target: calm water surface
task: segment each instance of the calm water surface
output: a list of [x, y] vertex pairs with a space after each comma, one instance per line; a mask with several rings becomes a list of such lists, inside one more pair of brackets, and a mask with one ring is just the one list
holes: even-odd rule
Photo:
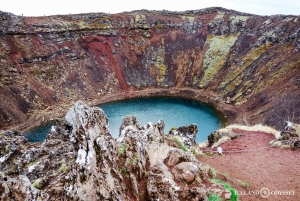
[[[193, 101], [174, 98], [146, 98], [144, 99], [133, 99], [119, 102], [115, 102], [101, 105], [99, 107], [103, 109], [109, 120], [109, 128], [113, 137], [117, 138], [119, 135], [119, 128], [124, 117], [128, 115], [134, 115], [140, 123], [141, 126], [145, 125], [149, 122], [152, 122], [156, 124], [159, 119], [165, 120], [165, 128], [164, 132], [167, 134], [172, 127], [186, 126], [192, 123], [197, 124], [199, 130], [196, 139], [197, 142], [207, 141], [207, 136], [213, 131], [219, 129], [222, 125], [222, 121], [218, 113], [210, 106]], [[42, 127], [25, 134], [28, 137], [29, 141], [43, 141], [48, 132], [53, 124], [45, 126], [43, 130]]]

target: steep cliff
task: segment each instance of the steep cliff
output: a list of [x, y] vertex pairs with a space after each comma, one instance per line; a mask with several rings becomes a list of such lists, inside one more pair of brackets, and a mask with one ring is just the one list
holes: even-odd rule
[[73, 15], [37, 17], [23, 17], [1, 12], [0, 17], [0, 123], [2, 128], [22, 123], [30, 119], [40, 120], [45, 116], [45, 120], [65, 111], [68, 105], [79, 99], [89, 100], [91, 104], [98, 104], [107, 101], [137, 96], [169, 95], [195, 99], [213, 104], [226, 115], [230, 123], [264, 123], [277, 126], [290, 118], [295, 122], [299, 121], [299, 112], [293, 108], [299, 108], [300, 64], [300, 17], [279, 15], [269, 16], [258, 16], [220, 8], [209, 8], [207, 9], [181, 12], [153, 11], [143, 10], [117, 14], [96, 13]]

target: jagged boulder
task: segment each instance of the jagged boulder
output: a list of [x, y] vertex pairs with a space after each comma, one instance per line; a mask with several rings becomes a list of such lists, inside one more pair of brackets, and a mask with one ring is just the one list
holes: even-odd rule
[[178, 163], [185, 162], [195, 162], [197, 161], [194, 156], [194, 155], [185, 152], [181, 149], [172, 149], [174, 150], [170, 150], [167, 157], [166, 156], [165, 162], [168, 166], [172, 167], [178, 164]]
[[23, 175], [20, 175], [14, 178], [4, 175], [0, 170], [0, 185], [1, 183], [0, 187], [0, 200], [30, 200], [34, 200], [39, 201], [48, 200], [50, 196], [46, 193], [35, 188], [27, 177]]
[[180, 188], [174, 180], [174, 177], [171, 172], [169, 172], [168, 168], [164, 163], [160, 162], [150, 168], [149, 177], [148, 176], [147, 186], [147, 190], [149, 197], [150, 201], [162, 200], [171, 201], [175, 201], [179, 200], [179, 192]]
[[225, 141], [230, 139], [232, 140], [237, 138], [241, 136], [243, 136], [242, 135], [234, 133], [229, 129], [225, 128], [223, 128], [212, 132], [207, 138], [208, 138], [208, 146], [211, 147], [215, 147], [219, 145], [220, 143], [225, 142]]
[[[41, 192], [48, 196], [53, 200], [62, 199], [67, 200], [71, 199], [80, 200], [128, 200], [125, 192], [125, 188], [118, 168], [116, 164], [116, 141], [111, 137], [108, 127], [108, 120], [102, 109], [95, 107], [90, 107], [80, 101], [75, 103], [74, 107], [69, 110], [64, 119], [59, 121], [56, 126], [52, 127], [44, 143], [31, 144], [36, 146], [34, 147], [26, 144], [24, 140], [24, 136], [12, 135], [0, 135], [5, 137], [3, 138], [11, 137], [3, 143], [12, 142], [19, 154], [14, 154], [14, 161], [20, 161], [16, 165], [19, 172], [12, 175], [15, 176], [22, 173], [22, 180], [34, 186], [36, 188], [27, 188], [28, 192], [34, 195], [37, 188]], [[9, 163], [4, 159], [8, 158], [9, 152], [3, 156], [3, 162], [0, 166], [7, 167]], [[22, 146], [16, 143], [18, 140], [25, 143]], [[23, 146], [23, 150], [18, 148]]]
[[161, 144], [164, 140], [164, 136], [163, 132], [164, 126], [164, 122], [161, 120], [159, 120], [157, 125], [150, 122], [146, 125], [142, 127], [134, 116], [126, 116], [123, 120], [120, 129], [120, 136], [117, 141], [118, 141], [118, 152], [119, 166], [122, 171], [126, 176], [130, 183], [132, 188], [128, 194], [132, 194], [133, 197], [137, 200], [143, 200], [147, 198], [147, 191], [141, 191], [141, 186], [146, 185], [147, 179], [148, 170], [149, 172], [150, 162], [149, 155], [153, 158], [153, 153], [149, 152], [149, 148], [153, 143], [157, 144]]
[[174, 166], [173, 170], [172, 168], [172, 173], [175, 177], [175, 178], [184, 182], [189, 183], [193, 182], [196, 178], [196, 177], [199, 173], [199, 168], [196, 163], [190, 162], [183, 162]]
[[[12, 131], [8, 130], [10, 131], [1, 131], [0, 134], [0, 170], [4, 172], [7, 175], [16, 174], [22, 172], [23, 172], [22, 164], [27, 162], [25, 161], [32, 161], [34, 156], [25, 154], [26, 150], [25, 151], [26, 147], [23, 145], [26, 144], [27, 140], [20, 132], [16, 131]], [[12, 160], [13, 157], [19, 157], [23, 159], [17, 160]]]
[[122, 183], [122, 178], [115, 163], [116, 159], [116, 142], [109, 133], [108, 124], [108, 120], [102, 109], [95, 107], [89, 107], [85, 104], [81, 102], [77, 102], [74, 107], [69, 110], [65, 117], [66, 121], [71, 125], [70, 141], [76, 143], [77, 155], [73, 168], [73, 174], [69, 176], [74, 178], [77, 182], [70, 182], [66, 187], [70, 189], [69, 193], [73, 198], [77, 197], [81, 200], [109, 199], [122, 200], [126, 199], [125, 189]]
[[198, 128], [196, 124], [192, 124], [189, 126], [182, 126], [178, 128], [174, 128], [169, 131], [169, 136], [174, 136], [179, 137], [181, 141], [186, 147], [190, 149], [191, 148], [195, 145], [196, 142], [195, 141], [198, 130]]
[[279, 138], [272, 141], [270, 143], [277, 146], [282, 147], [289, 147], [293, 150], [300, 148], [300, 125], [287, 121], [284, 124], [284, 128], [281, 130]]
[[118, 140], [117, 150], [118, 154], [118, 163], [121, 171], [125, 178], [130, 184], [132, 188], [127, 192], [129, 194], [137, 200], [141, 200], [145, 199], [145, 192], [141, 193], [140, 189], [140, 185], [144, 184], [146, 180], [146, 173], [147, 169], [146, 164], [149, 159], [148, 154], [145, 149], [145, 145], [148, 141], [149, 137], [143, 127], [139, 126], [138, 122], [134, 116], [128, 116], [123, 119], [122, 124], [120, 128], [120, 136]]

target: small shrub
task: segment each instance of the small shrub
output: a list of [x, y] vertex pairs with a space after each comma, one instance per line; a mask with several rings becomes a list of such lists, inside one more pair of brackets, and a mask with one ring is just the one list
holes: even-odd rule
[[209, 180], [213, 183], [218, 183], [224, 185], [225, 183], [225, 182], [219, 179], [215, 179], [215, 178]]
[[140, 159], [140, 155], [137, 153], [135, 153], [133, 157], [130, 161], [131, 166], [132, 165], [136, 165], [138, 159], [139, 160]]
[[204, 155], [202, 153], [195, 149], [193, 151], [193, 155], [197, 157], [197, 156], [202, 155]]
[[176, 127], [173, 127], [169, 130], [172, 131], [176, 130]]
[[132, 165], [136, 165], [136, 161], [137, 162], [135, 158], [132, 158], [130, 161], [131, 166]]
[[117, 151], [118, 155], [121, 155], [125, 153], [125, 148], [126, 150], [127, 145], [123, 143], [124, 144], [120, 144], [122, 145], [118, 147]]
[[231, 192], [231, 201], [238, 201], [238, 194], [237, 194], [235, 189], [230, 186], [230, 184], [223, 181], [219, 179], [210, 179], [211, 182], [216, 183], [222, 184], [224, 187], [226, 189]]
[[59, 172], [67, 172], [68, 171], [68, 167], [65, 161], [65, 159], [62, 159], [60, 169], [59, 167]]
[[86, 181], [86, 175], [84, 173], [80, 173], [80, 181], [82, 182]]
[[129, 178], [129, 174], [125, 166], [122, 166], [120, 169], [120, 173], [122, 174], [127, 178]]
[[207, 197], [209, 197], [209, 201], [222, 201], [222, 200], [217, 194], [213, 194], [209, 196]]
[[180, 147], [180, 148], [186, 152], [188, 152], [188, 150], [186, 146], [185, 146], [181, 140], [176, 137], [171, 138], [178, 143]]
[[211, 152], [205, 152], [205, 154], [203, 155], [208, 156], [213, 156], [213, 153]]
[[41, 179], [39, 179], [35, 180], [35, 182], [33, 184], [33, 186], [37, 189], [41, 189], [40, 183]]
[[212, 172], [213, 179], [215, 179], [218, 171], [213, 168], [210, 168]]
[[127, 173], [127, 170], [125, 166], [123, 166], [120, 168], [120, 172], [123, 174]]
[[244, 187], [248, 187], [249, 186], [247, 182], [240, 181], [241, 183]]
[[226, 183], [224, 185], [225, 189], [229, 190], [231, 193], [231, 201], [238, 201], [238, 194], [237, 194], [235, 189], [230, 186], [230, 184]]

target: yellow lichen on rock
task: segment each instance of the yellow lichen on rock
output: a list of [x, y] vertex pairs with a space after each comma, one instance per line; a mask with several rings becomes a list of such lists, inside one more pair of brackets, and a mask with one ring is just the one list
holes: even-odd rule
[[[243, 74], [242, 73], [243, 70], [250, 65], [266, 51], [272, 46], [269, 44], [265, 45], [262, 45], [257, 48], [253, 48], [241, 61], [243, 63], [242, 66], [235, 66], [231, 67], [233, 68], [225, 77], [223, 82], [221, 83], [219, 88], [222, 88], [226, 86], [226, 90], [231, 91], [235, 89], [242, 81]], [[226, 84], [231, 83], [228, 85]], [[231, 81], [235, 80], [234, 81], [234, 82]]]
[[249, 16], [231, 16], [230, 15], [229, 20], [231, 23], [231, 24], [235, 24], [240, 22], [244, 23], [242, 25], [244, 26], [246, 21], [249, 19]]
[[209, 46], [205, 54], [203, 64], [204, 75], [202, 79], [199, 84], [200, 87], [205, 87], [214, 77], [219, 71], [225, 63], [227, 57], [231, 48], [234, 44], [238, 36], [239, 35], [229, 35], [228, 37], [222, 36], [217, 36], [211, 35], [207, 37], [207, 40], [205, 46]]
[[267, 78], [262, 80], [259, 84], [257, 88], [257, 90], [255, 90], [255, 93], [257, 93], [261, 91], [265, 88], [269, 86], [278, 79], [279, 79], [285, 75], [286, 73], [290, 72], [293, 68], [297, 68], [299, 66], [300, 62], [300, 60], [297, 61], [289, 63], [285, 67], [281, 68], [278, 70], [270, 73]]
[[146, 19], [145, 15], [140, 14], [136, 14], [135, 16], [135, 20], [137, 24], [138, 23], [141, 21], [146, 21]]
[[194, 16], [190, 16], [182, 15], [184, 16], [180, 16], [183, 21], [186, 21], [184, 20], [188, 19], [190, 23], [194, 22], [195, 17]]
[[146, 19], [146, 16], [141, 14], [136, 14], [135, 17], [135, 27], [140, 28], [149, 28], [149, 26]]
[[220, 24], [223, 20], [224, 22], [224, 18], [225, 12], [218, 11], [217, 14], [213, 20], [208, 24], [210, 27], [215, 27], [213, 26]]
[[158, 85], [160, 86], [161, 84], [165, 79], [166, 71], [167, 71], [167, 67], [164, 63], [165, 50], [163, 46], [160, 46], [156, 52], [156, 54], [155, 52], [156, 57], [154, 65], [156, 69], [156, 80]]
[[[252, 91], [250, 92], [248, 96], [256, 94], [262, 91], [267, 87], [271, 85], [286, 74], [295, 68], [300, 65], [300, 60], [297, 60], [293, 62], [288, 63], [285, 67], [274, 69], [273, 62], [272, 60], [267, 61], [269, 62], [264, 63], [264, 64], [255, 75], [255, 79], [251, 82], [247, 82], [243, 84], [244, 86], [237, 91], [235, 96], [231, 99], [237, 103], [234, 104], [238, 105], [242, 104], [246, 102], [247, 102], [247, 97], [242, 94], [247, 91], [252, 87]], [[243, 75], [241, 74], [236, 80], [238, 83], [238, 81], [243, 79]], [[278, 49], [279, 52], [282, 49]], [[265, 44], [267, 45], [265, 46], [269, 45], [271, 44]]]
[[167, 68], [166, 67], [163, 63], [163, 57], [158, 57], [157, 60], [156, 64], [155, 62], [155, 67], [156, 67], [159, 73], [156, 78], [158, 84], [160, 85], [161, 82], [164, 81]]

